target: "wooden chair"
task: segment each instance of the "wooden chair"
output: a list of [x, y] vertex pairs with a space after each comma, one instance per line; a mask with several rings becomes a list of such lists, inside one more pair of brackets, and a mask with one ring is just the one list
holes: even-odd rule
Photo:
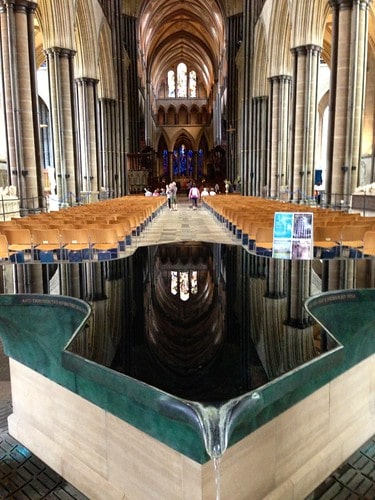
[[367, 231], [364, 236], [363, 249], [363, 255], [366, 256], [375, 256], [375, 231], [371, 230], [372, 231]]
[[318, 226], [314, 227], [314, 235], [313, 233], [314, 241], [314, 257], [323, 257], [331, 258], [339, 255], [341, 241], [342, 227], [337, 225], [335, 226]]
[[9, 250], [8, 245], [8, 241], [5, 235], [1, 234], [0, 235], [0, 259], [3, 260], [7, 260], [15, 253], [10, 251]]
[[259, 227], [256, 229], [255, 244], [255, 250], [258, 255], [263, 255], [270, 256], [272, 255], [273, 241], [273, 227]]
[[8, 250], [12, 252], [13, 255], [15, 255], [15, 261], [19, 263], [24, 263], [25, 257], [29, 256], [31, 259], [32, 255], [32, 242], [31, 233], [29, 229], [18, 228], [14, 229], [3, 229], [2, 234], [6, 236], [8, 243]]
[[84, 259], [91, 259], [91, 253], [89, 233], [87, 229], [82, 229], [66, 228], [63, 226], [60, 231], [61, 237], [61, 245], [65, 252], [67, 252], [67, 257], [70, 262], [80, 262]]
[[[61, 238], [60, 233], [58, 229], [45, 229], [42, 228], [38, 229], [32, 229], [32, 239], [34, 251], [34, 256], [37, 255], [40, 261], [44, 263], [49, 263], [55, 261], [54, 257], [61, 249]], [[60, 257], [60, 254], [57, 256]]]
[[362, 251], [364, 243], [364, 237], [365, 233], [371, 229], [371, 226], [359, 225], [346, 225], [342, 227], [341, 236], [341, 243], [343, 252], [349, 250], [349, 257], [354, 256], [352, 252]]
[[96, 254], [99, 260], [105, 260], [118, 257], [119, 253], [119, 244], [117, 232], [115, 228], [110, 225], [99, 228], [90, 228], [88, 232], [89, 232], [89, 236], [91, 248], [95, 255]]
[[7, 228], [2, 230], [2, 233], [7, 237], [9, 249], [16, 252], [19, 252], [27, 250], [32, 250], [32, 244], [31, 233], [29, 229], [19, 228], [15, 228], [9, 229]]

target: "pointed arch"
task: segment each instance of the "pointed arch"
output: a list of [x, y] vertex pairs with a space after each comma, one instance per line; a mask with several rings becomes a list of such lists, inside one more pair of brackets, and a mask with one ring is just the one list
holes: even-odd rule
[[98, 57], [98, 41], [97, 41], [99, 29], [96, 22], [97, 18], [93, 16], [94, 9], [92, 4], [92, 0], [77, 0], [76, 19], [76, 42], [77, 54], [75, 60], [75, 72], [77, 77], [88, 77], [97, 79], [98, 77], [97, 61]]
[[38, 4], [35, 15], [37, 19], [43, 34], [44, 44], [44, 48], [59, 47], [75, 50], [75, 33], [74, 29], [76, 10], [76, 2], [72, 0], [38, 0]]
[[265, 31], [263, 22], [259, 22], [256, 27], [255, 38], [255, 48], [254, 52], [255, 56], [254, 63], [254, 67], [257, 68], [257, 71], [253, 72], [254, 81], [253, 86], [253, 96], [262, 96], [268, 94], [267, 86], [268, 88], [267, 79], [267, 56], [265, 35]]
[[269, 77], [281, 75], [291, 75], [292, 71], [292, 61], [290, 49], [291, 37], [291, 28], [290, 15], [288, 5], [289, 4], [288, 0], [280, 0], [274, 2], [271, 17], [269, 35], [269, 42], [267, 47], [269, 64]]
[[291, 48], [312, 44], [321, 47], [323, 46], [323, 36], [327, 18], [330, 12], [329, 2], [326, 0], [317, 0], [313, 2], [310, 0], [297, 0], [294, 4], [292, 19], [292, 27]]
[[115, 72], [113, 64], [113, 57], [108, 57], [109, 54], [112, 54], [111, 31], [107, 21], [104, 19], [100, 28], [98, 44], [98, 69], [99, 77], [98, 96], [101, 98], [109, 98], [116, 99], [115, 80]]

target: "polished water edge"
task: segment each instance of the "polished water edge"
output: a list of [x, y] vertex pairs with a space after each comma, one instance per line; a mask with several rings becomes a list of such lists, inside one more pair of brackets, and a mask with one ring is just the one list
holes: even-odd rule
[[69, 351], [69, 346], [77, 334], [83, 331], [90, 312], [90, 306], [81, 300], [61, 296], [27, 295], [5, 295], [0, 297], [0, 333], [7, 355], [125, 421], [199, 463], [204, 463], [211, 457], [219, 456], [230, 446], [350, 368], [375, 352], [374, 334], [375, 318], [374, 302], [375, 289], [366, 289], [326, 293], [310, 298], [306, 304], [307, 311], [321, 324], [337, 343], [335, 348], [250, 393], [216, 406], [205, 405], [177, 398], [144, 383], [83, 358]]

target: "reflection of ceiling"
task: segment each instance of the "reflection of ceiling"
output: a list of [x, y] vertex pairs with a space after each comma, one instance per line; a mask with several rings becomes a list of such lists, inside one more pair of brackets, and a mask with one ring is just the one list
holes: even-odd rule
[[[224, 300], [218, 300], [218, 288], [215, 284], [215, 278], [211, 252], [209, 245], [165, 245], [160, 247], [155, 259], [152, 293], [148, 307], [146, 321], [146, 335], [150, 349], [161, 365], [168, 370], [171, 376], [184, 376], [191, 384], [191, 373], [196, 372], [197, 368], [209, 365], [224, 341], [223, 335], [224, 323], [223, 319], [224, 313], [222, 309]], [[189, 267], [191, 271], [197, 270], [197, 289], [195, 293], [191, 293], [188, 300], [181, 300], [180, 295], [171, 293], [171, 269], [177, 270], [180, 266], [186, 272]]]
[[183, 60], [191, 69], [195, 69], [200, 80], [204, 85], [208, 96], [216, 79], [224, 48], [224, 19], [217, 0], [157, 0], [155, 1], [145, 1], [139, 16], [140, 23], [139, 30], [140, 49], [145, 67], [149, 68], [149, 75], [152, 86], [157, 89], [170, 68], [174, 68]]

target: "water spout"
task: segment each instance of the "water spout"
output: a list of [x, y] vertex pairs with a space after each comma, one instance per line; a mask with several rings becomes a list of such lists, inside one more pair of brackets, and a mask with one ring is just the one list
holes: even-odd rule
[[242, 422], [257, 414], [263, 407], [263, 400], [261, 394], [256, 391], [249, 394], [230, 400], [221, 406], [207, 405], [202, 403], [171, 398], [159, 400], [160, 408], [163, 414], [173, 419], [182, 421], [190, 425], [194, 428], [199, 428], [204, 442], [206, 451], [209, 457], [214, 460], [220, 459], [227, 448], [233, 430]]

